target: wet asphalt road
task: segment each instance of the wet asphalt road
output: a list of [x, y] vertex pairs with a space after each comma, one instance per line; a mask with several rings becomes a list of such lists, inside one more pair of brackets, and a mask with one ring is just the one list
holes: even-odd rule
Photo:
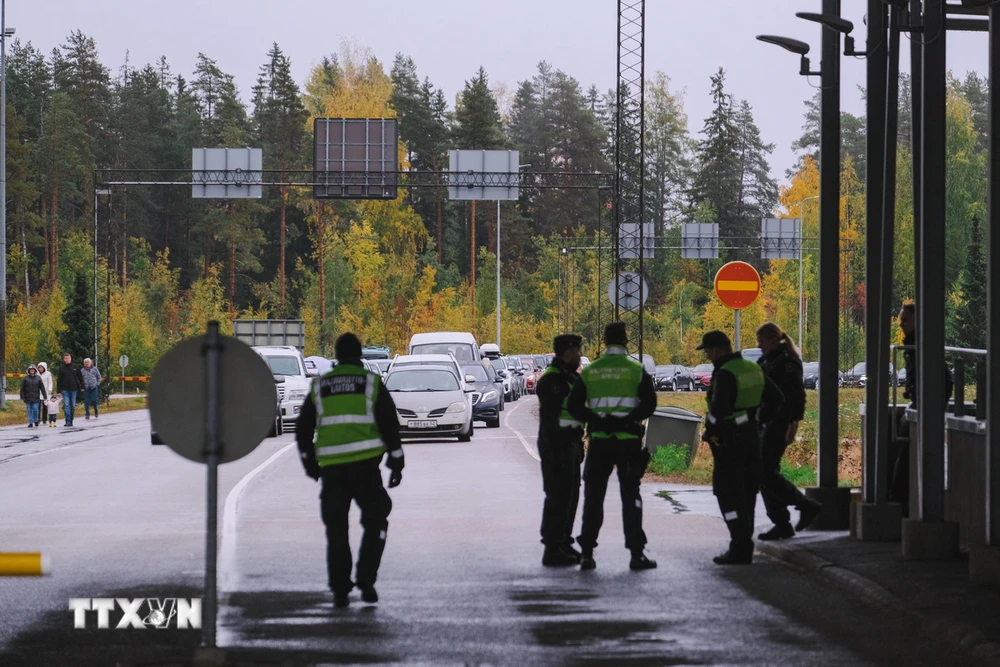
[[[655, 495], [668, 487], [644, 485], [645, 527], [658, 570], [631, 573], [623, 541], [616, 484], [610, 484], [595, 572], [542, 568], [538, 529], [542, 483], [534, 451], [533, 396], [507, 405], [501, 429], [478, 428], [472, 442], [407, 442], [403, 485], [390, 491], [394, 505], [378, 588], [382, 601], [376, 606], [363, 605], [355, 592], [350, 609], [335, 610], [325, 586], [324, 539], [315, 484], [303, 475], [290, 435], [266, 441], [248, 457], [220, 468], [220, 645], [253, 649], [255, 655], [330, 664], [705, 665], [955, 665], [952, 652], [929, 637], [911, 636], [904, 622], [880, 615], [782, 565], [761, 560], [753, 566], [726, 570], [710, 562], [725, 546], [726, 533], [709, 490], [672, 487], [672, 503]], [[68, 597], [198, 597], [203, 583], [205, 470], [162, 447], [149, 446], [147, 414], [133, 412], [77, 422], [76, 430], [0, 428], [0, 551], [44, 551], [52, 556], [55, 574], [43, 579], [0, 579], [0, 665], [114, 665], [118, 660], [141, 664], [189, 653], [199, 640], [198, 632], [173, 630], [73, 630]], [[355, 512], [351, 538], [359, 538]]]

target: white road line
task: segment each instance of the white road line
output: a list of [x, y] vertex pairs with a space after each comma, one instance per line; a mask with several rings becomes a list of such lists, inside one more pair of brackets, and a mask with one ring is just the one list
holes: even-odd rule
[[[540, 457], [535, 450], [535, 449], [530, 446], [526, 438], [515, 428], [508, 423], [506, 424], [508, 428], [513, 432], [529, 455], [537, 461], [540, 461]], [[509, 422], [509, 419], [513, 414], [517, 410], [525, 404], [521, 404], [507, 412], [507, 418], [504, 422]]]
[[243, 477], [232, 489], [227, 496], [224, 507], [222, 532], [217, 569], [221, 580], [219, 587], [221, 593], [231, 592], [239, 582], [236, 563], [236, 542], [238, 502], [243, 491], [252, 479], [284, 453], [297, 445], [293, 442], [272, 455], [265, 461]]

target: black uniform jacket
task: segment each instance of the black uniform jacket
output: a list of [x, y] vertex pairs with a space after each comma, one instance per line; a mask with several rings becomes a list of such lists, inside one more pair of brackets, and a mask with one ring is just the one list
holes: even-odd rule
[[539, 447], [556, 446], [579, 440], [582, 436], [582, 428], [575, 429], [560, 427], [560, 419], [563, 402], [570, 393], [571, 386], [580, 379], [576, 368], [570, 368], [557, 357], [551, 364], [559, 372], [555, 374], [550, 373], [544, 374], [537, 383], [536, 392], [539, 403]]
[[[376, 396], [374, 407], [374, 415], [381, 439], [389, 451], [401, 449], [401, 440], [399, 430], [399, 423], [394, 402], [390, 394], [383, 386]], [[314, 434], [316, 426], [317, 415], [315, 403], [307, 397], [303, 403], [296, 424], [296, 436], [297, 444], [305, 462], [315, 462]], [[338, 363], [354, 365], [362, 367], [360, 360], [343, 360]]]
[[[726, 419], [733, 413], [736, 402], [738, 386], [735, 374], [721, 367], [730, 360], [743, 356], [739, 351], [719, 358], [714, 363], [715, 369], [712, 376], [710, 395], [709, 414], [706, 419], [705, 437], [719, 436], [724, 437], [729, 434], [726, 431], [727, 424]], [[765, 385], [762, 398], [762, 405], [779, 406], [783, 402], [784, 397], [781, 391], [773, 381], [765, 375]], [[750, 410], [751, 417], [756, 419], [756, 410]]]
[[784, 396], [784, 402], [779, 406], [765, 405], [765, 412], [769, 421], [799, 422], [804, 418], [806, 395], [803, 383], [803, 370], [801, 360], [789, 351], [787, 347], [779, 345], [775, 351], [762, 357], [758, 362], [767, 377], [774, 381]]

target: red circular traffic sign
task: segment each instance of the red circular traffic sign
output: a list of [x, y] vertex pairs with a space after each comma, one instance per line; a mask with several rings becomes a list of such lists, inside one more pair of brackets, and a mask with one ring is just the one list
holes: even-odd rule
[[747, 263], [739, 261], [726, 263], [717, 273], [714, 282], [715, 293], [723, 304], [730, 308], [737, 310], [746, 308], [753, 304], [759, 296], [761, 289], [761, 280], [759, 274], [753, 266]]

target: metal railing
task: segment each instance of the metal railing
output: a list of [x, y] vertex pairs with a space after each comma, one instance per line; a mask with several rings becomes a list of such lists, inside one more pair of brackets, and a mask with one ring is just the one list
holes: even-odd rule
[[[987, 350], [982, 349], [964, 348], [945, 346], [945, 352], [951, 355], [953, 360], [954, 402], [954, 416], [967, 416], [965, 400], [967, 371], [970, 356], [974, 358], [971, 362], [974, 367], [973, 372], [975, 379], [975, 395], [974, 399], [976, 419], [985, 420], [987, 412], [986, 389], [986, 362]], [[892, 385], [892, 404], [895, 408], [898, 404], [898, 395], [899, 351], [915, 350], [915, 346], [909, 345], [892, 345], [892, 366], [894, 370]], [[897, 435], [893, 427], [893, 438]]]

